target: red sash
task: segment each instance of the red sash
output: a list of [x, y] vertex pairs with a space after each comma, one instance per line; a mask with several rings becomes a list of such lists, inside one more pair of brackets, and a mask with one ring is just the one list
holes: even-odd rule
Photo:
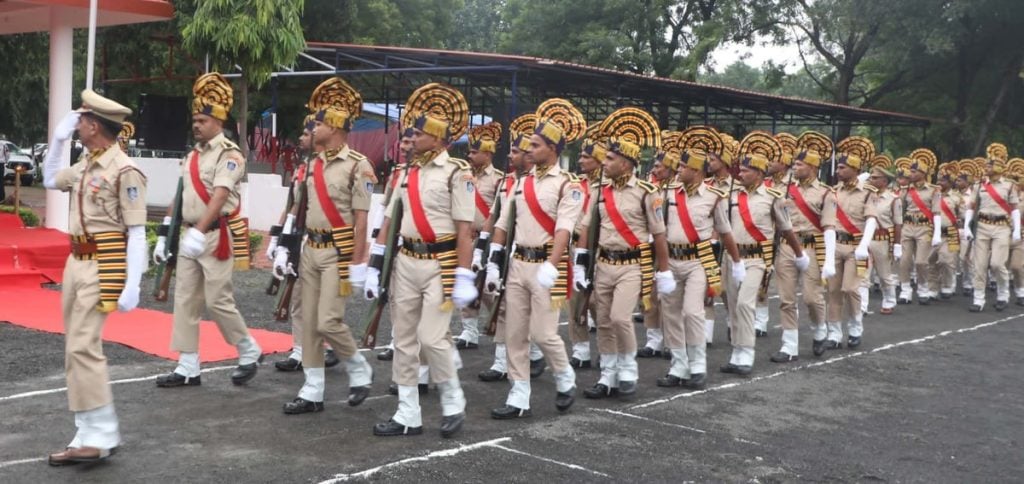
[[1006, 211], [1008, 215], [1012, 213], [1012, 210], [1008, 203], [1002, 198], [991, 184], [992, 183], [985, 183], [984, 186], [987, 192], [992, 199]]
[[815, 214], [806, 201], [806, 200], [795, 184], [791, 184], [789, 187], [789, 193], [797, 207], [803, 216], [811, 222], [818, 231], [823, 231], [820, 221], [819, 215]]
[[846, 215], [838, 201], [838, 197], [837, 195], [836, 206], [836, 213], [837, 219], [847, 232], [852, 235], [859, 235], [861, 232], [847, 215]]
[[400, 178], [399, 174], [399, 170], [396, 170], [392, 173], [391, 178], [390, 187], [392, 191], [394, 191], [398, 184]]
[[515, 184], [515, 179], [512, 175], [508, 175], [505, 180], [506, 182], [505, 193], [506, 197], [510, 195], [511, 194]]
[[540, 204], [535, 191], [535, 176], [531, 174], [527, 178], [523, 187], [524, 198], [531, 213], [535, 219], [549, 235], [553, 237], [555, 233], [556, 221], [549, 216], [543, 209]]
[[589, 205], [589, 197], [590, 199], [589, 186], [586, 180], [582, 180], [580, 185], [584, 196], [584, 201], [583, 206], [585, 210]]
[[955, 215], [946, 202], [945, 198], [940, 198], [940, 207], [942, 211], [949, 220], [954, 227], [957, 226], [958, 221]]
[[770, 188], [774, 186], [774, 179], [768, 178], [770, 179], [765, 179], [763, 183], [764, 183], [765, 186]]
[[293, 181], [303, 180], [305, 178], [306, 164], [301, 164], [295, 171], [293, 177]]
[[419, 179], [420, 166], [410, 167], [407, 177], [407, 191], [412, 217], [418, 231], [426, 243], [433, 243], [436, 241], [436, 236], [425, 213], [420, 198], [419, 183]]
[[474, 190], [475, 198], [475, 202], [477, 209], [482, 213], [484, 220], [489, 219], [491, 215], [490, 208], [480, 194], [479, 190]]
[[610, 185], [606, 185], [603, 190], [603, 194], [606, 212], [609, 218], [626, 243], [632, 247], [637, 247], [642, 243], [629, 227], [618, 210], [615, 204], [614, 193]]
[[933, 220], [934, 215], [930, 208], [925, 205], [923, 201], [920, 197], [916, 188], [908, 188], [908, 193], [916, 207], [927, 217], [929, 221]]
[[333, 228], [341, 228], [347, 225], [330, 196], [326, 184], [324, 177], [324, 161], [318, 157], [314, 163], [313, 178], [315, 191], [322, 210]]
[[699, 235], [694, 226], [687, 207], [686, 202], [687, 197], [684, 188], [676, 192], [677, 213], [682, 227], [690, 243], [695, 244], [699, 242]]
[[740, 191], [738, 195], [738, 211], [744, 225], [749, 235], [759, 243], [764, 242], [767, 238], [756, 226], [753, 220], [749, 209], [748, 200], [748, 194], [744, 191]]
[[[199, 173], [199, 152], [197, 149], [192, 152], [189, 169], [193, 189], [206, 206], [210, 203], [211, 197], [202, 180]], [[217, 247], [215, 251], [215, 256], [220, 260], [227, 260], [231, 255], [231, 238], [228, 230], [227, 221], [227, 217], [222, 216], [218, 218], [220, 235]], [[241, 204], [229, 216], [233, 217], [239, 213]]]

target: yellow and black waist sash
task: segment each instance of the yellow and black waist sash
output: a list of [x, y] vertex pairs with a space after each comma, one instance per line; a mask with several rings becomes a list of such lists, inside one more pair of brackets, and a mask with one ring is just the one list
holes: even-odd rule
[[[557, 267], [558, 273], [554, 286], [550, 290], [552, 309], [559, 309], [563, 307], [565, 303], [572, 295], [572, 269], [568, 254], [563, 254], [560, 262]], [[517, 244], [513, 256], [514, 259], [529, 263], [542, 263], [546, 261], [550, 255], [553, 247], [553, 241], [550, 241], [542, 247], [532, 247], [522, 246]]]
[[650, 242], [624, 250], [612, 250], [601, 247], [599, 251], [598, 261], [613, 265], [628, 265], [639, 264], [641, 271], [641, 303], [645, 312], [653, 306], [652, 298], [653, 278], [654, 272], [652, 248]]
[[81, 235], [71, 237], [72, 255], [76, 260], [96, 260], [98, 265], [98, 273], [100, 288], [100, 300], [97, 306], [98, 311], [108, 313], [116, 311], [118, 299], [125, 286], [126, 274], [126, 237], [124, 233], [118, 232], [99, 232], [89, 236]]
[[307, 245], [316, 249], [335, 248], [337, 252], [337, 268], [339, 280], [339, 296], [348, 296], [352, 294], [352, 288], [350, 280], [349, 268], [354, 252], [354, 228], [349, 225], [328, 229], [307, 229]]
[[694, 260], [699, 261], [705, 274], [707, 284], [706, 297], [714, 297], [721, 293], [721, 269], [715, 255], [715, 250], [713, 245], [710, 240], [705, 240], [695, 244], [669, 244], [669, 257], [674, 260], [689, 261]]
[[400, 250], [402, 254], [418, 259], [429, 260], [437, 260], [440, 266], [444, 300], [440, 309], [447, 312], [454, 310], [454, 304], [451, 299], [455, 281], [455, 270], [457, 266], [456, 236], [452, 234], [437, 236], [436, 242], [427, 242], [421, 239], [404, 238], [402, 246]]

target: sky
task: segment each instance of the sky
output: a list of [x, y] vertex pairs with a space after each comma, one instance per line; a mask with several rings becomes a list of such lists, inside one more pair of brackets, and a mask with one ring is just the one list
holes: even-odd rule
[[771, 60], [777, 64], [786, 64], [785, 72], [792, 74], [802, 68], [802, 62], [800, 58], [797, 44], [781, 45], [774, 45], [769, 42], [757, 41], [752, 47], [741, 43], [730, 43], [724, 44], [711, 53], [712, 68], [716, 71], [720, 71], [735, 62], [740, 60], [754, 67], [761, 67], [766, 61]]

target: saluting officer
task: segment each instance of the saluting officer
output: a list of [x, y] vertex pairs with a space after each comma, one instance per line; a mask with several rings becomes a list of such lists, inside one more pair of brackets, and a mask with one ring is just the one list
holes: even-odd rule
[[[453, 357], [454, 348], [448, 332], [452, 309], [465, 307], [477, 297], [474, 274], [470, 268], [473, 249], [472, 225], [475, 215], [475, 186], [469, 163], [449, 157], [446, 145], [466, 132], [468, 107], [462, 94], [450, 86], [433, 83], [419, 87], [408, 99], [403, 124], [413, 125], [415, 158], [411, 160], [402, 184], [393, 195], [387, 213], [399, 199], [402, 205], [400, 234], [404, 242], [395, 257], [391, 289], [391, 314], [394, 331], [395, 357], [392, 367], [393, 379], [398, 386], [399, 407], [391, 419], [374, 425], [374, 435], [383, 436], [422, 434], [422, 420], [417, 383], [421, 351], [430, 367], [431, 378], [440, 390], [442, 417], [440, 428], [442, 438], [451, 437], [462, 428], [465, 417], [465, 398], [457, 375]], [[386, 237], [391, 221], [389, 217], [384, 220], [376, 242], [372, 246], [365, 293], [371, 299], [380, 294], [379, 279], [384, 263]]]
[[[251, 336], [235, 304], [232, 279], [234, 264], [231, 251], [232, 239], [237, 237], [228, 227], [228, 219], [237, 217], [240, 203], [240, 185], [245, 172], [245, 160], [238, 146], [226, 138], [222, 128], [233, 102], [231, 86], [223, 76], [215, 72], [202, 75], [193, 85], [192, 133], [197, 145], [181, 164], [181, 174], [183, 181], [181, 221], [186, 229], [181, 239], [177, 263], [174, 302], [174, 318], [171, 349], [179, 352], [178, 365], [171, 373], [157, 377], [156, 385], [162, 387], [199, 386], [201, 382], [198, 347], [200, 315], [205, 306], [227, 343], [237, 347], [239, 354], [238, 367], [231, 373], [231, 381], [238, 386], [255, 377], [262, 354], [261, 348]], [[153, 256], [158, 263], [166, 257], [162, 241], [158, 240]], [[164, 218], [164, 226], [170, 223], [170, 216]]]
[[[67, 260], [63, 275], [61, 304], [65, 329], [65, 365], [69, 408], [75, 415], [76, 434], [64, 450], [50, 455], [48, 461], [53, 467], [103, 460], [112, 455], [120, 444], [119, 424], [109, 383], [109, 376], [101, 338], [107, 314], [116, 310], [129, 311], [137, 306], [140, 293], [140, 280], [147, 267], [145, 227], [146, 217], [146, 179], [136, 165], [117, 144], [116, 138], [131, 110], [90, 90], [82, 92], [82, 107], [70, 113], [57, 125], [44, 166], [44, 187], [71, 193], [69, 224], [72, 251]], [[78, 163], [71, 167], [61, 168], [61, 148], [76, 130], [86, 150]]]
[[[1009, 297], [1009, 274], [1007, 268], [1010, 244], [1021, 239], [1020, 226], [1019, 194], [1014, 183], [1003, 177], [1007, 161], [1007, 152], [1004, 144], [994, 143], [987, 148], [987, 180], [979, 182], [975, 188], [977, 192], [965, 216], [965, 233], [968, 241], [973, 240], [974, 295], [972, 304], [969, 308], [971, 312], [981, 312], [984, 306], [988, 272], [990, 271], [996, 282], [997, 290], [995, 308], [999, 312], [1007, 308]], [[976, 216], [978, 220], [976, 234], [970, 228], [972, 219]]]
[[[306, 206], [296, 205], [285, 221], [281, 237], [303, 237], [295, 232], [294, 221], [304, 209], [306, 247], [302, 248], [299, 267], [305, 323], [303, 348], [321, 348], [325, 340], [345, 363], [350, 385], [348, 404], [353, 407], [361, 404], [368, 394], [372, 380], [372, 368], [358, 349], [349, 327], [343, 320], [348, 296], [365, 281], [366, 265], [352, 263], [362, 259], [366, 249], [367, 216], [376, 179], [371, 165], [365, 156], [351, 149], [347, 143], [348, 134], [354, 121], [362, 112], [362, 99], [358, 92], [337, 76], [323, 82], [314, 91], [307, 106], [314, 112], [315, 126], [313, 132], [314, 141], [325, 148], [308, 166], [309, 175], [303, 179]], [[284, 414], [298, 414], [322, 411], [325, 386], [325, 364], [322, 352], [310, 351], [303, 355], [304, 384], [295, 399], [284, 404]], [[275, 250], [274, 277], [283, 278], [296, 269], [289, 266], [289, 244], [282, 244]]]
[[915, 270], [916, 274], [918, 303], [927, 306], [935, 295], [933, 289], [929, 287], [930, 274], [929, 259], [934, 249], [941, 244], [941, 215], [939, 211], [940, 192], [939, 187], [927, 182], [928, 177], [935, 165], [935, 155], [929, 150], [921, 148], [913, 151], [909, 156], [912, 161], [909, 174], [909, 184], [901, 195], [901, 202], [904, 213], [901, 244], [907, 256], [900, 260], [900, 287], [899, 304], [909, 304], [912, 298], [911, 269]]

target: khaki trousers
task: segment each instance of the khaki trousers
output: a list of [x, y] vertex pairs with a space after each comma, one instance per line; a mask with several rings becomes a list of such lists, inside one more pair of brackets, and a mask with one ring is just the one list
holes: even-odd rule
[[707, 281], [704, 269], [699, 261], [669, 259], [669, 267], [677, 281], [676, 290], [667, 295], [660, 296], [659, 302], [666, 347], [674, 349], [684, 349], [688, 346], [701, 345], [705, 344], [706, 338], [704, 303], [707, 287]]
[[857, 273], [857, 263], [854, 253], [857, 246], [849, 244], [837, 243], [835, 258], [836, 273], [828, 282], [827, 321], [832, 322], [838, 322], [849, 320], [858, 319], [861, 314], [860, 295], [859, 289], [863, 276]]
[[301, 295], [305, 325], [302, 332], [303, 336], [302, 347], [311, 351], [303, 351], [302, 359], [304, 368], [324, 368], [324, 351], [319, 351], [325, 340], [333, 348], [341, 360], [348, 360], [358, 352], [357, 344], [348, 325], [343, 321], [348, 297], [339, 296], [338, 256], [336, 248], [314, 248], [307, 245], [303, 250], [300, 261], [299, 277], [302, 282]]
[[1024, 294], [1024, 240], [1011, 243], [1009, 259], [1009, 270], [1013, 279], [1015, 289], [1018, 295]]
[[978, 222], [973, 245], [974, 293], [974, 300], [975, 304], [984, 302], [988, 274], [990, 270], [997, 284], [997, 300], [1007, 301], [1009, 297], [1008, 284], [1009, 273], [1007, 267], [1011, 237], [1011, 228], [1007, 225], [996, 225]]
[[[729, 279], [729, 284], [726, 291], [728, 301], [729, 319], [732, 347], [755, 348], [755, 330], [754, 326], [757, 301], [761, 283], [767, 268], [762, 258], [743, 258], [746, 271], [744, 278], [738, 287]], [[731, 257], [724, 257], [723, 273], [731, 274], [732, 262]]]
[[102, 346], [102, 332], [107, 314], [95, 309], [100, 299], [100, 289], [98, 279], [98, 263], [94, 260], [80, 261], [69, 255], [63, 274], [62, 293], [62, 310], [65, 329], [65, 366], [69, 409], [74, 412], [84, 412], [113, 403], [107, 365]]
[[293, 348], [296, 347], [302, 348], [303, 344], [303, 336], [302, 301], [302, 287], [301, 278], [297, 278], [294, 283], [292, 296], [289, 309], [291, 322], [291, 328], [293, 339]]
[[615, 265], [598, 261], [595, 272], [594, 290], [592, 300], [596, 299], [597, 313], [596, 321], [598, 350], [600, 354], [635, 354], [637, 350], [636, 335], [633, 328], [632, 315], [640, 297], [641, 289], [641, 269], [639, 264], [623, 265]]
[[658, 294], [656, 290], [653, 290], [651, 296], [651, 308], [644, 313], [644, 325], [646, 329], [661, 329], [663, 324]]
[[508, 358], [509, 378], [514, 381], [530, 381], [529, 347], [531, 341], [540, 348], [555, 374], [564, 372], [569, 365], [564, 342], [558, 333], [560, 309], [552, 307], [550, 290], [540, 286], [537, 281], [537, 271], [542, 264], [512, 259], [505, 298], [508, 304], [504, 331]]
[[[799, 319], [797, 293], [797, 287], [801, 279], [801, 275], [795, 264], [795, 254], [789, 244], [779, 244], [775, 265], [774, 275], [780, 302], [780, 317], [783, 330], [795, 330], [799, 328], [798, 323]], [[825, 306], [824, 287], [822, 283], [820, 269], [817, 262], [816, 249], [813, 245], [804, 245], [804, 252], [810, 261], [806, 270], [802, 275], [802, 286], [803, 300], [808, 309], [811, 325], [817, 325], [825, 322]]]
[[[890, 244], [889, 240], [872, 240], [869, 244], [869, 250], [871, 265], [878, 277], [883, 294], [882, 308], [890, 308], [894, 307], [896, 303], [894, 298], [891, 302], [887, 295], [894, 294], [899, 285], [899, 281], [898, 276], [893, 269], [893, 263]], [[869, 287], [870, 283], [865, 276], [862, 287]]]
[[206, 233], [206, 247], [203, 253], [196, 259], [181, 256], [177, 257], [174, 303], [174, 317], [171, 348], [175, 352], [198, 353], [199, 322], [204, 306], [217, 325], [225, 341], [233, 346], [250, 335], [246, 325], [235, 305], [232, 280], [234, 259], [230, 257], [226, 260], [219, 260], [214, 254], [219, 238], [219, 229]]
[[418, 259], [399, 252], [396, 257], [394, 271], [392, 275], [392, 299], [391, 312], [394, 335], [393, 381], [400, 386], [417, 386], [421, 355], [430, 369], [431, 381], [442, 384], [456, 376], [452, 353], [453, 347], [449, 331], [452, 313], [441, 309], [444, 299], [439, 261], [429, 259]]
[[916, 278], [918, 285], [918, 293], [921, 294], [921, 287], [924, 286], [931, 291], [935, 287], [928, 287], [930, 269], [929, 260], [933, 251], [931, 244], [934, 227], [930, 224], [925, 225], [913, 224], [904, 224], [901, 233], [901, 242], [903, 253], [899, 265], [899, 279], [902, 284], [911, 284], [911, 269], [916, 270]]
[[950, 252], [948, 244], [944, 239], [942, 244], [934, 250], [932, 255], [929, 260], [931, 269], [929, 284], [933, 292], [939, 292], [950, 294], [955, 291], [956, 281], [956, 258], [957, 254]]
[[973, 287], [973, 265], [973, 244], [965, 240], [961, 239], [961, 243], [959, 257], [961, 280], [962, 287], [967, 288]]

